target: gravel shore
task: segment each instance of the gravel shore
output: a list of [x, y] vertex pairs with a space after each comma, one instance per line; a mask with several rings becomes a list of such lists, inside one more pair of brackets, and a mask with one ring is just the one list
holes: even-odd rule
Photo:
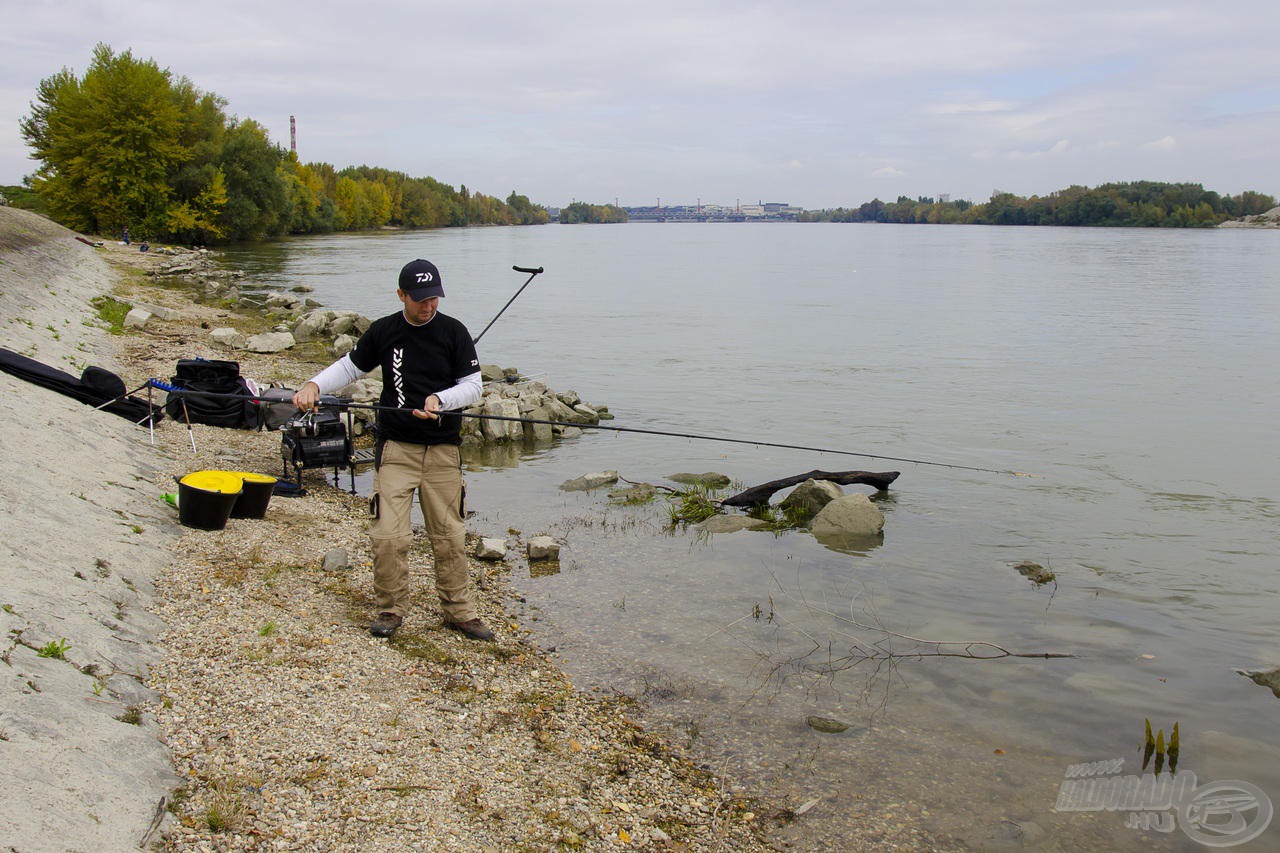
[[[750, 803], [723, 794], [714, 780], [627, 719], [625, 705], [586, 697], [524, 639], [525, 633], [503, 606], [502, 570], [471, 561], [482, 616], [498, 633], [497, 643], [477, 643], [442, 627], [432, 577], [431, 547], [420, 531], [413, 553], [415, 609], [390, 643], [366, 632], [373, 610], [365, 501], [327, 483], [321, 472], [307, 472], [304, 499], [275, 498], [262, 520], [232, 519], [222, 532], [185, 530], [159, 586], [157, 613], [169, 626], [163, 661], [153, 669], [150, 685], [161, 696], [153, 709], [183, 781], [168, 831], [171, 849], [479, 850], [614, 849], [760, 850], [763, 819]], [[239, 358], [243, 375], [300, 385], [320, 364], [293, 355], [229, 354], [212, 346], [201, 327], [254, 321], [186, 302], [179, 321], [161, 322], [125, 347], [124, 364], [136, 375], [165, 375], [179, 357]], [[214, 467], [279, 474], [279, 435], [194, 426], [197, 454], [191, 454], [184, 426], [168, 422], [156, 442], [178, 449], [171, 474]], [[322, 557], [335, 548], [347, 549], [348, 567], [325, 571]], [[148, 288], [139, 297], [181, 303], [186, 293]]]
[[[280, 474], [279, 435], [164, 421], [150, 436], [126, 422], [0, 373], [5, 405], [0, 491], [14, 511], [5, 528], [3, 624], [8, 636], [0, 717], [0, 780], [7, 788], [0, 814], [0, 847], [16, 850], [636, 850], [677, 851], [812, 849], [794, 829], [800, 803], [746, 798], [630, 718], [627, 701], [586, 695], [533, 644], [506, 601], [508, 565], [471, 562], [482, 616], [498, 634], [495, 643], [477, 643], [442, 627], [432, 577], [430, 545], [420, 533], [413, 552], [415, 608], [391, 642], [370, 637], [371, 573], [365, 502], [308, 471], [305, 498], [274, 497], [264, 519], [232, 519], [222, 532], [182, 528], [160, 494], [175, 491], [174, 477], [209, 467]], [[317, 346], [267, 356], [219, 349], [207, 337], [219, 325], [260, 331], [264, 319], [193, 301], [192, 289], [146, 276], [162, 260], [116, 243], [90, 248], [62, 229], [18, 211], [0, 211], [0, 298], [7, 321], [0, 344], [77, 374], [87, 362], [116, 369], [129, 385], [170, 376], [179, 357], [236, 358], [246, 376], [296, 387], [329, 359]], [[97, 293], [174, 309], [180, 320], [153, 319], [146, 328], [109, 336], [87, 302]], [[897, 824], [864, 827], [838, 841], [843, 849], [924, 849], [926, 837]], [[70, 644], [63, 658], [41, 657], [40, 651], [61, 637]], [[324, 556], [338, 547], [347, 550], [347, 566], [325, 568]]]

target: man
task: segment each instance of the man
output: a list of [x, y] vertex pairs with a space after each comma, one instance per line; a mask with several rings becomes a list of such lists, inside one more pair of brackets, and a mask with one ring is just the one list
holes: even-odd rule
[[478, 402], [483, 392], [476, 349], [464, 324], [437, 311], [444, 293], [439, 270], [430, 261], [419, 259], [405, 265], [399, 275], [397, 292], [403, 310], [375, 321], [352, 350], [305, 384], [292, 400], [304, 412], [315, 406], [321, 394], [333, 392], [381, 366], [383, 384], [380, 405], [406, 411], [379, 411], [374, 492], [370, 503], [373, 519], [370, 529], [374, 560], [374, 590], [378, 614], [368, 630], [376, 637], [392, 637], [409, 610], [409, 576], [408, 553], [412, 540], [410, 518], [413, 494], [416, 488], [435, 558], [436, 584], [446, 625], [475, 639], [492, 640], [494, 635], [478, 616], [470, 592], [463, 517], [464, 492], [459, 453], [461, 417], [447, 413]]

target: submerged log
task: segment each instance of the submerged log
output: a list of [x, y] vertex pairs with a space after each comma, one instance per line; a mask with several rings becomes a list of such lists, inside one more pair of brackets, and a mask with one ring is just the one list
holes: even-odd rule
[[777, 491], [790, 486], [796, 485], [809, 479], [826, 480], [842, 485], [857, 484], [869, 485], [880, 491], [885, 491], [900, 475], [899, 471], [877, 473], [862, 471], [829, 472], [818, 470], [814, 470], [806, 473], [768, 482], [751, 488], [721, 501], [722, 506], [745, 507], [768, 503], [772, 495]]

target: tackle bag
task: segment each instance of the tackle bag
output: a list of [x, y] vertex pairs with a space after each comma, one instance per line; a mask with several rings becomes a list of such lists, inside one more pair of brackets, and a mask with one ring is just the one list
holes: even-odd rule
[[179, 360], [170, 383], [181, 393], [169, 393], [164, 410], [175, 420], [214, 426], [251, 429], [257, 426], [257, 406], [253, 401], [254, 395], [240, 374], [238, 362], [197, 358]]
[[298, 410], [291, 401], [296, 391], [287, 388], [269, 387], [260, 390], [259, 397], [260, 403], [258, 411], [258, 428], [270, 431], [278, 430], [284, 427], [291, 418], [298, 414]]
[[79, 378], [63, 371], [7, 349], [0, 348], [0, 370], [37, 385], [78, 400], [88, 405], [103, 406], [104, 410], [138, 423], [146, 422], [149, 414], [156, 424], [163, 418], [159, 406], [151, 406], [145, 401], [126, 395], [126, 386], [120, 377], [104, 368], [93, 366], [87, 367]]

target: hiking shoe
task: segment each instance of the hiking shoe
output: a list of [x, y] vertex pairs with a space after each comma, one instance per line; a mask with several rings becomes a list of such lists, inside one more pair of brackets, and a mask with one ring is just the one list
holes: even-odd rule
[[494, 640], [494, 634], [480, 618], [475, 618], [462, 622], [444, 621], [445, 626], [475, 639], [489, 641]]
[[374, 636], [388, 638], [394, 635], [395, 631], [403, 624], [403, 617], [390, 612], [383, 612], [378, 615], [369, 628], [370, 633]]

